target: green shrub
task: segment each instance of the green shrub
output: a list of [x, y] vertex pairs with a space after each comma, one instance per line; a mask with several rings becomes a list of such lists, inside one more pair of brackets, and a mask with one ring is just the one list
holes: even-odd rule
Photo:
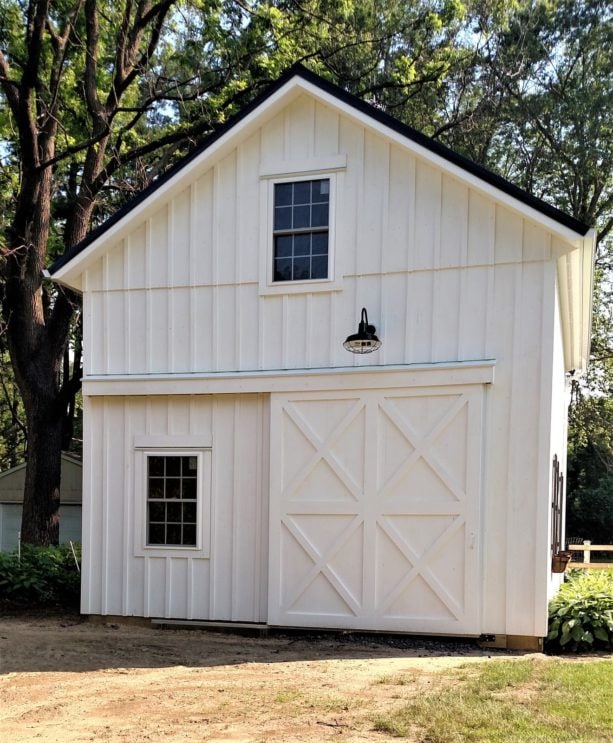
[[547, 639], [547, 649], [553, 652], [581, 652], [600, 649], [611, 649], [613, 645], [613, 571], [603, 570], [576, 570], [569, 572], [567, 579], [549, 605], [549, 631]]
[[[80, 575], [69, 545], [38, 547], [23, 544], [20, 557], [17, 552], [5, 553], [0, 552], [0, 598], [18, 606], [35, 605], [43, 606], [56, 605], [68, 608], [78, 607], [80, 594]], [[78, 560], [80, 560], [80, 547], [75, 545]]]

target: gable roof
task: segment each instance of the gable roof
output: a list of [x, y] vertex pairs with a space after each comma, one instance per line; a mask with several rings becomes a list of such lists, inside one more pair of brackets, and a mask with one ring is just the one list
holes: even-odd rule
[[462, 155], [384, 112], [307, 69], [298, 63], [290, 68], [260, 95], [233, 117], [207, 137], [190, 153], [179, 161], [97, 227], [90, 231], [86, 237], [54, 262], [46, 274], [53, 276], [156, 192], [194, 161], [199, 158], [284, 87], [292, 78], [303, 80], [342, 103], [452, 164], [580, 236], [585, 236], [590, 230], [589, 226], [576, 219]]

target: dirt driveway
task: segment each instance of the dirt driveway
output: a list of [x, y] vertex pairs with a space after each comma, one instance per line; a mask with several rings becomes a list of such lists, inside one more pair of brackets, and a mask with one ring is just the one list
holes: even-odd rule
[[[383, 741], [389, 738], [373, 731], [372, 719], [377, 713], [402, 703], [402, 697], [426, 691], [434, 673], [469, 661], [482, 662], [491, 657], [509, 657], [508, 653], [481, 650], [468, 644], [451, 644], [413, 639], [392, 644], [367, 638], [278, 636], [261, 639], [196, 631], [151, 629], [147, 627], [91, 624], [75, 617], [29, 618], [0, 617], [0, 740], [4, 743], [70, 741], [205, 741], [212, 743], [219, 741]], [[411, 682], [401, 687], [379, 682], [396, 673], [406, 673]]]

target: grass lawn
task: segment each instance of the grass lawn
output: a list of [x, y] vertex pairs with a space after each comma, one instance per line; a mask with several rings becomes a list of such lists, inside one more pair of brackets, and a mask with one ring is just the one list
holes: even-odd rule
[[[381, 732], [427, 743], [446, 743], [473, 741], [488, 743], [554, 743], [593, 743], [613, 740], [613, 660], [576, 661], [559, 660], [549, 661], [521, 660], [517, 661], [493, 661], [486, 664], [471, 664], [441, 676], [429, 693], [411, 698], [388, 713], [377, 716], [374, 721], [375, 729]], [[381, 679], [379, 683], [401, 686], [411, 685], [411, 678], [405, 675]]]

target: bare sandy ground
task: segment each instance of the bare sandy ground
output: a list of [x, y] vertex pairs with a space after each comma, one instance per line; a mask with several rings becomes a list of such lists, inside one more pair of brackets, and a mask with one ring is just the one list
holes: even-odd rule
[[[400, 704], [407, 695], [422, 693], [443, 670], [469, 662], [486, 662], [491, 657], [514, 657], [508, 653], [480, 650], [470, 645], [408, 640], [396, 646], [372, 638], [275, 636], [264, 639], [198, 631], [154, 629], [122, 625], [96, 625], [74, 617], [28, 618], [0, 617], [0, 739], [1, 743], [97, 741], [170, 741], [244, 742], [313, 741], [384, 741], [390, 738], [373, 730], [373, 717]], [[399, 673], [406, 681], [400, 686], [380, 682]]]

